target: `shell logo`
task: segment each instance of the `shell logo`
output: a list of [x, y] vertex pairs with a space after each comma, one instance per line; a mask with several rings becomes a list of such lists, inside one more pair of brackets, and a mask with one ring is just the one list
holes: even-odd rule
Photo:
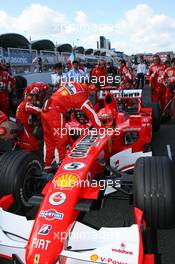
[[66, 173], [65, 174], [59, 175], [54, 179], [53, 184], [54, 182], [54, 187], [57, 189], [71, 189], [77, 186], [80, 180], [78, 176], [76, 174], [72, 174]]
[[95, 254], [91, 256], [90, 259], [92, 261], [96, 262], [99, 258], [99, 256]]
[[69, 94], [67, 90], [65, 89], [63, 89], [60, 94], [63, 96], [67, 96]]

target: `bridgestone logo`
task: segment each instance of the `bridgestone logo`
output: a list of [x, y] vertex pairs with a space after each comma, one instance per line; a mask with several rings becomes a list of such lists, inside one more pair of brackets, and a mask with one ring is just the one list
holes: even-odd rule
[[96, 135], [88, 135], [82, 139], [78, 144], [77, 143], [74, 149], [73, 149], [69, 155], [70, 157], [75, 158], [83, 158], [87, 157], [87, 155], [90, 150], [92, 146], [96, 146], [96, 142], [98, 138], [98, 136]]

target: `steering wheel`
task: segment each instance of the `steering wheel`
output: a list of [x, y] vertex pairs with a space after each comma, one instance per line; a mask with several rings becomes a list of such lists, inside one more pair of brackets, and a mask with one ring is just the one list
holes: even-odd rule
[[89, 121], [89, 119], [83, 111], [79, 110], [74, 110], [74, 114], [75, 118], [77, 121], [78, 122], [81, 124], [87, 124]]

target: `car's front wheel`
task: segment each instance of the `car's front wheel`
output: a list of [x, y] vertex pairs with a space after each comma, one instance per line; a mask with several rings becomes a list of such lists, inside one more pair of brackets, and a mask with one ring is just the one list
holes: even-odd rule
[[166, 157], [144, 157], [138, 159], [135, 166], [134, 177], [134, 206], [144, 211], [144, 218], [148, 224], [152, 228], [156, 228], [164, 229], [173, 227], [174, 223], [174, 183], [172, 171], [172, 165], [170, 160]]
[[35, 175], [41, 172], [42, 168], [41, 163], [36, 155], [32, 153], [27, 152], [21, 151], [16, 151], [8, 152], [4, 154], [0, 157], [0, 198], [8, 194], [12, 194], [14, 198], [14, 203], [9, 210], [13, 211], [19, 211], [29, 206], [28, 201], [33, 195], [38, 194], [39, 190], [37, 182]]

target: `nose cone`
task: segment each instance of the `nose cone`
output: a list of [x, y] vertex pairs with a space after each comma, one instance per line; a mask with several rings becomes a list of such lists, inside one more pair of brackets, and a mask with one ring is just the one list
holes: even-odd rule
[[32, 240], [33, 247], [40, 247], [38, 248], [32, 248], [32, 250], [30, 250], [30, 247], [27, 248], [26, 253], [26, 264], [51, 264], [55, 263], [58, 259], [57, 259], [60, 254], [62, 250], [62, 245], [57, 242], [57, 246], [56, 243], [52, 243], [50, 240], [44, 239], [36, 239], [38, 238]]

